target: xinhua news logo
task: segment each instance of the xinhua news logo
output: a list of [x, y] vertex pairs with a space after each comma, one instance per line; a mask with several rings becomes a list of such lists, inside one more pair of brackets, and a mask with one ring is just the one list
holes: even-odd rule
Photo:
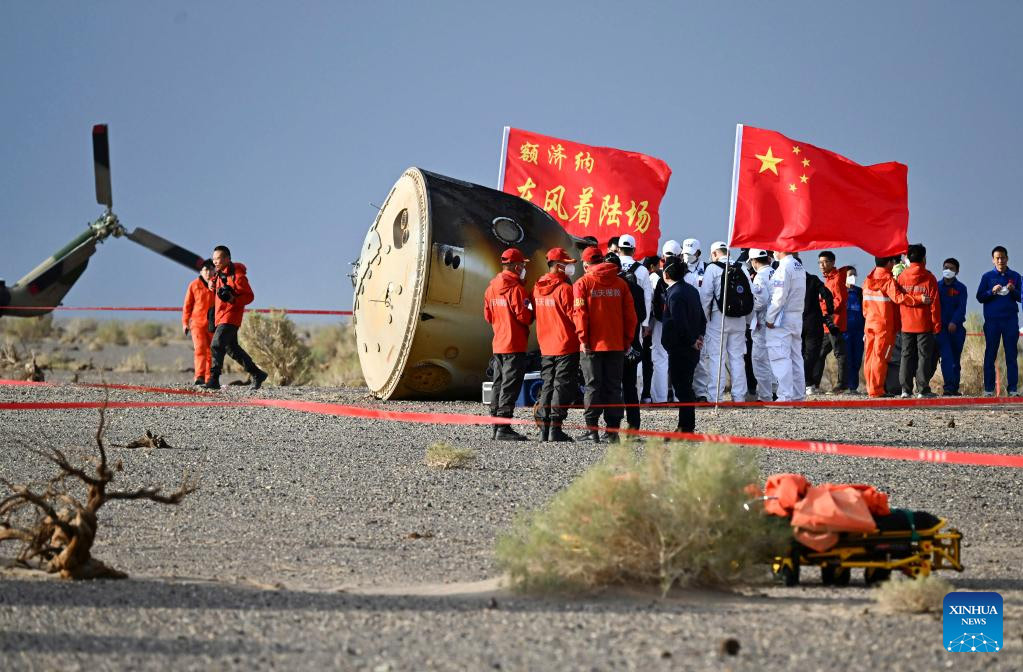
[[1003, 645], [1003, 598], [998, 592], [951, 592], [946, 595], [943, 602], [943, 647], [950, 652], [999, 652]]

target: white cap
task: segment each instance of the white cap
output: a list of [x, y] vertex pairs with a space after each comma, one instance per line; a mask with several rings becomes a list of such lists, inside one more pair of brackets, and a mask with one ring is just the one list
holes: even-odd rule
[[727, 244], [722, 241], [715, 241], [710, 248], [711, 251], [720, 250], [727, 250]]
[[693, 238], [688, 238], [683, 241], [681, 249], [683, 253], [690, 254], [695, 254], [701, 251], [700, 240]]
[[748, 257], [750, 260], [755, 259], [767, 258], [768, 254], [766, 250], [755, 248], [750, 248], [748, 253]]
[[629, 234], [626, 234], [619, 237], [618, 244], [619, 248], [623, 247], [635, 249], [636, 245], [635, 237]]
[[662, 256], [670, 254], [676, 256], [681, 255], [682, 249], [678, 242], [674, 240], [669, 240], [665, 242], [662, 248]]

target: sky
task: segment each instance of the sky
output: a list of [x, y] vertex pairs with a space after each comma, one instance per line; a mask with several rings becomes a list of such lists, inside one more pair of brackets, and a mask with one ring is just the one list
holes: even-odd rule
[[[204, 255], [223, 242], [246, 265], [259, 307], [350, 309], [353, 291], [347, 275], [380, 203], [405, 168], [415, 166], [479, 184], [496, 187], [503, 126], [508, 125], [586, 143], [648, 153], [665, 160], [674, 172], [660, 210], [662, 239], [696, 237], [705, 244], [726, 237], [736, 122], [766, 128], [838, 152], [861, 164], [896, 161], [909, 165], [910, 242], [926, 243], [932, 270], [948, 255], [962, 261], [961, 278], [973, 291], [996, 243], [1010, 248], [1010, 266], [1023, 267], [1023, 235], [1017, 198], [1023, 185], [1019, 116], [1023, 106], [1022, 3], [1014, 2], [473, 2], [74, 2], [10, 0], [0, 4], [0, 129], [0, 275], [11, 285], [103, 213], [95, 201], [90, 129], [94, 123], [109, 123], [114, 209], [127, 229], [141, 226]], [[191, 273], [125, 239], [110, 239], [99, 248], [65, 305], [180, 305]], [[838, 263], [855, 263], [864, 277], [873, 262], [860, 250], [840, 249]]]

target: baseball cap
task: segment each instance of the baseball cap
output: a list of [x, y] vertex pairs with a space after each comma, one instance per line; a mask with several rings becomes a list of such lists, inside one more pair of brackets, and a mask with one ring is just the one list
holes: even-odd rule
[[750, 248], [748, 254], [748, 258], [752, 260], [753, 259], [767, 258], [768, 254], [766, 250], [755, 248]]
[[602, 262], [603, 255], [599, 247], [592, 246], [585, 249], [582, 253], [581, 257], [584, 262], [589, 264]]
[[665, 242], [662, 248], [662, 255], [674, 255], [676, 256], [682, 254], [682, 249], [678, 242], [674, 240], [669, 240]]
[[560, 247], [556, 247], [549, 250], [546, 256], [547, 262], [557, 262], [574, 263], [576, 259], [570, 257], [564, 249]]
[[629, 234], [625, 234], [620, 236], [618, 242], [619, 247], [631, 248], [635, 249], [636, 245], [635, 237]]
[[527, 261], [520, 250], [519, 249], [512, 247], [505, 249], [501, 256], [501, 263], [505, 264], [510, 263], [526, 263]]
[[688, 238], [683, 241], [681, 249], [681, 253], [692, 254], [700, 252], [701, 248], [700, 241], [694, 238]]
[[722, 241], [715, 241], [710, 248], [711, 251], [718, 250], [727, 250], [727, 244]]

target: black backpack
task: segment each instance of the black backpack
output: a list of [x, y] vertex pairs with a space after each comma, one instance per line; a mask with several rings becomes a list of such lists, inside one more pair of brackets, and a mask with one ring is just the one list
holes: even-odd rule
[[633, 298], [635, 310], [637, 317], [637, 328], [646, 318], [645, 295], [637, 280], [635, 271], [641, 264], [636, 262], [627, 269], [620, 271], [619, 276], [625, 281], [629, 288]]
[[666, 297], [667, 285], [663, 277], [659, 277], [653, 291], [652, 304], [651, 308], [652, 316], [659, 321], [663, 321], [664, 306]]
[[[722, 295], [714, 297], [718, 305], [726, 317], [745, 317], [753, 312], [754, 302], [751, 286], [748, 278], [743, 271], [740, 263], [732, 263], [725, 272], [722, 284], [722, 294], [726, 294], [724, 306], [722, 310]], [[726, 265], [722, 262], [712, 262], [724, 270]]]

